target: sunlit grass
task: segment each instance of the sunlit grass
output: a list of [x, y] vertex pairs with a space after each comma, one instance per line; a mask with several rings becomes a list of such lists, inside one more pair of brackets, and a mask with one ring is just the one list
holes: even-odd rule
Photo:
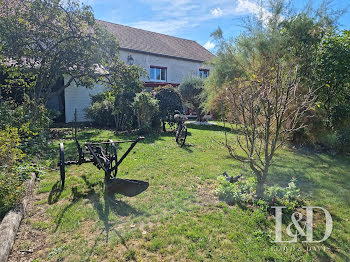
[[[34, 228], [45, 231], [48, 235], [46, 248], [37, 256], [40, 261], [56, 261], [60, 259], [67, 261], [122, 261], [127, 260], [148, 261], [246, 261], [283, 260], [287, 261], [330, 260], [346, 261], [350, 259], [349, 251], [350, 233], [349, 216], [350, 162], [348, 157], [332, 156], [321, 154], [305, 153], [284, 149], [277, 154], [268, 183], [286, 185], [292, 176], [296, 176], [303, 195], [307, 204], [325, 207], [331, 212], [334, 220], [333, 234], [330, 239], [319, 245], [326, 247], [326, 251], [306, 252], [306, 245], [299, 243], [294, 245], [298, 250], [280, 252], [272, 249], [281, 247], [272, 242], [274, 235], [274, 220], [259, 210], [245, 209], [220, 203], [215, 194], [216, 176], [225, 171], [232, 175], [240, 174], [249, 175], [247, 167], [231, 159], [226, 151], [213, 140], [220, 141], [224, 139], [223, 128], [216, 126], [190, 126], [186, 146], [181, 148], [175, 143], [173, 134], [149, 134], [144, 141], [140, 142], [120, 166], [118, 175], [123, 178], [128, 178], [148, 181], [150, 185], [146, 191], [135, 197], [131, 198], [119, 195], [112, 197], [105, 195], [103, 181], [104, 173], [91, 164], [84, 164], [80, 166], [69, 166], [66, 171], [66, 185], [63, 193], [57, 190], [59, 175], [57, 168], [43, 177], [38, 190], [39, 199], [36, 206], [46, 208], [44, 216], [28, 218]], [[78, 137], [81, 142], [129, 139], [137, 135], [115, 135], [112, 131], [91, 129], [80, 130]], [[75, 146], [69, 134], [52, 144], [52, 151], [46, 158], [55, 157], [52, 166], [58, 161], [58, 143], [63, 140], [68, 158], [74, 158]], [[123, 145], [119, 150], [126, 150], [127, 145]]]

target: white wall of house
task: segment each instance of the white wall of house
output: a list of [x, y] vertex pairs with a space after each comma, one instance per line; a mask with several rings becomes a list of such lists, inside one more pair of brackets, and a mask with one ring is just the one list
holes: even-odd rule
[[[198, 76], [200, 68], [210, 69], [210, 67], [199, 62], [185, 60], [181, 59], [171, 58], [129, 51], [120, 50], [120, 56], [121, 60], [127, 63], [128, 56], [131, 55], [134, 61], [134, 64], [142, 66], [148, 74], [151, 66], [167, 67], [167, 83], [181, 83], [187, 76]], [[89, 107], [91, 103], [91, 96], [102, 92], [105, 88], [104, 86], [97, 84], [93, 89], [89, 89], [82, 86], [76, 86], [73, 82], [69, 87], [65, 89], [65, 115], [66, 123], [74, 122], [74, 113], [77, 108], [77, 121], [80, 122], [89, 121], [85, 114], [85, 108]], [[147, 78], [143, 77], [141, 81], [151, 81]]]
[[[159, 56], [137, 52], [130, 51], [120, 50], [120, 57], [122, 61], [127, 62], [128, 55], [131, 55], [134, 61], [134, 65], [142, 66], [148, 74], [151, 66], [158, 66], [167, 68], [167, 78], [166, 82], [171, 83], [182, 83], [183, 79], [189, 76], [198, 76], [200, 68], [210, 69], [210, 67], [199, 62], [192, 61], [181, 59], [172, 58], [161, 56]], [[146, 78], [142, 78], [141, 81], [151, 81]]]
[[96, 84], [94, 88], [90, 89], [82, 86], [77, 86], [73, 82], [69, 87], [65, 89], [65, 115], [66, 123], [74, 122], [75, 109], [77, 109], [77, 121], [80, 122], [89, 121], [85, 114], [85, 108], [89, 107], [91, 103], [91, 96], [95, 95], [103, 91], [105, 88], [104, 86]]

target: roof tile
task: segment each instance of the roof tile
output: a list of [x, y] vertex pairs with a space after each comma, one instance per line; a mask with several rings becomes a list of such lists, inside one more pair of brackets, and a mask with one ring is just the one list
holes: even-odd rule
[[119, 43], [121, 49], [127, 49], [161, 55], [204, 62], [208, 61], [215, 56], [196, 42], [194, 41], [175, 37], [153, 32], [108, 22], [97, 20], [98, 23], [106, 27], [109, 31], [115, 35]]

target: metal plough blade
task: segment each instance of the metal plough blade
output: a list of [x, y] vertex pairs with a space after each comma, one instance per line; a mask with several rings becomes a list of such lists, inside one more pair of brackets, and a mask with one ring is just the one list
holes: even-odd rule
[[131, 197], [137, 195], [141, 193], [147, 189], [149, 185], [149, 183], [145, 181], [136, 180], [124, 179], [114, 178], [116, 179], [110, 179], [106, 185], [106, 192], [109, 193], [116, 193]]

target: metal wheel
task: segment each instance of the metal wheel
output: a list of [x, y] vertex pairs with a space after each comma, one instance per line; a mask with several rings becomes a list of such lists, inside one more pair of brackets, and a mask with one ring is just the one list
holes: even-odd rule
[[64, 188], [65, 180], [65, 170], [64, 153], [64, 147], [63, 143], [60, 143], [60, 163], [59, 161], [60, 171], [61, 187]]
[[117, 149], [115, 144], [112, 139], [108, 141], [111, 142], [110, 147], [109, 145], [109, 150], [108, 154], [110, 158], [109, 169], [110, 171], [111, 169], [111, 173], [110, 175], [115, 178], [117, 174], [118, 169], [117, 162], [118, 161], [117, 156]]
[[177, 131], [176, 137], [176, 141], [181, 148], [185, 143], [187, 135], [187, 127], [184, 125], [182, 125], [181, 129]]

